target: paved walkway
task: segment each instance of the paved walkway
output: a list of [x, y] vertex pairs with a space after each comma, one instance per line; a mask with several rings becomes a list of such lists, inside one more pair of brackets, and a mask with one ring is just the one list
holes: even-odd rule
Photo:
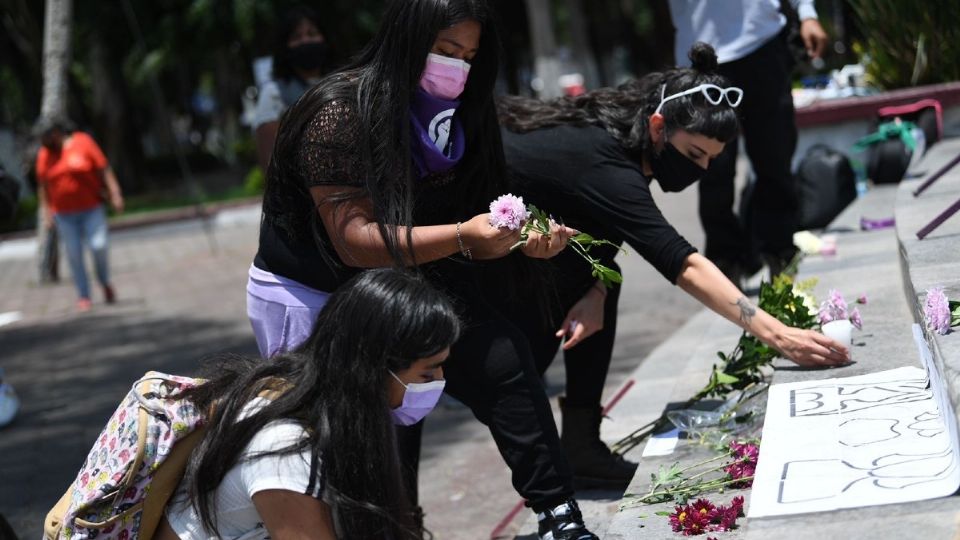
[[[74, 292], [69, 280], [53, 286], [36, 286], [31, 240], [0, 242], [0, 321], [16, 321], [0, 327], [0, 364], [22, 398], [23, 408], [15, 422], [0, 432], [0, 509], [23, 539], [39, 534], [44, 514], [68, 485], [95, 437], [131, 382], [150, 369], [186, 374], [194, 373], [200, 357], [220, 351], [254, 354], [256, 350], [245, 314], [245, 276], [257, 244], [258, 207], [223, 210], [205, 228], [196, 220], [122, 231], [112, 235], [112, 270], [120, 302], [107, 307], [95, 290], [93, 311], [83, 314], [74, 313]], [[427, 513], [427, 523], [438, 539], [485, 539], [518, 502], [506, 470], [486, 429], [462, 406], [447, 402], [428, 419], [421, 472], [421, 499]], [[643, 358], [696, 310], [696, 303], [674, 288], [635, 253], [622, 259], [627, 283], [621, 302], [622, 321], [608, 388], [615, 389]], [[665, 212], [696, 245], [701, 239], [695, 213], [695, 192], [664, 198]], [[557, 362], [546, 377], [551, 395], [560, 393], [563, 379], [562, 362]], [[501, 531], [515, 530], [518, 524], [507, 520]]]

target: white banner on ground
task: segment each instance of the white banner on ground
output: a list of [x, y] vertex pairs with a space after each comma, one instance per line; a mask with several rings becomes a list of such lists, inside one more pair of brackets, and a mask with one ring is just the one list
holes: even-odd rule
[[774, 385], [770, 387], [759, 457], [748, 514], [750, 518], [804, 513], [930, 499], [953, 494], [960, 486], [957, 423], [938, 370], [920, 331], [916, 324], [914, 331], [924, 368], [906, 367], [860, 376]]

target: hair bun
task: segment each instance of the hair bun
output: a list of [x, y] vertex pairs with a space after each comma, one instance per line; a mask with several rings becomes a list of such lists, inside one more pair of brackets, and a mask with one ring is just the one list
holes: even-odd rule
[[716, 53], [713, 47], [706, 43], [697, 41], [692, 45], [688, 53], [688, 57], [691, 62], [692, 69], [704, 73], [711, 73], [716, 72], [718, 65], [718, 61]]

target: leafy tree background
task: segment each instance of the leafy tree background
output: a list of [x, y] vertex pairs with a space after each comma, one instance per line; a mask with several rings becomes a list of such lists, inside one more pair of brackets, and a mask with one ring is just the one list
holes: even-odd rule
[[[252, 61], [271, 52], [277, 18], [292, 4], [310, 4], [322, 14], [323, 31], [331, 44], [334, 64], [347, 61], [375, 32], [385, 0], [328, 0], [320, 1], [259, 0], [74, 0], [68, 110], [73, 121], [100, 141], [120, 177], [126, 192], [134, 196], [183, 191], [183, 172], [175, 157], [175, 140], [185, 151], [188, 165], [206, 193], [242, 185], [254, 162], [251, 129], [242, 123], [244, 103], [254, 99]], [[627, 78], [673, 64], [673, 31], [666, 0], [493, 0], [502, 22], [505, 59], [499, 92], [530, 94], [538, 57], [549, 57], [563, 64], [563, 72], [575, 69], [586, 75], [588, 87], [617, 84]], [[39, 114], [42, 83], [43, 1], [34, 0], [0, 0], [0, 129], [16, 134], [24, 163], [32, 161], [28, 133]], [[871, 10], [896, 0], [820, 0], [817, 5], [829, 33], [845, 40], [860, 40], [864, 47], [883, 42], [855, 29], [851, 3], [862, 21]], [[532, 8], [549, 10], [548, 28], [531, 28], [529, 14]], [[930, 60], [947, 58], [938, 52], [956, 40], [937, 41], [934, 27], [926, 42], [942, 46], [928, 53]], [[933, 10], [955, 0], [931, 0], [915, 6], [914, 11]], [[954, 74], [955, 70], [926, 69], [922, 81], [932, 81], [939, 72]], [[835, 57], [834, 65], [850, 60], [849, 54]], [[546, 30], [550, 39], [530, 39]], [[546, 49], [533, 47], [534, 42], [553, 44]]]

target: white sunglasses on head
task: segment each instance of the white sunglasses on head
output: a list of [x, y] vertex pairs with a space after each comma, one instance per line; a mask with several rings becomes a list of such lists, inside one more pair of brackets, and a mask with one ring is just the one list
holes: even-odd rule
[[737, 107], [741, 102], [743, 95], [743, 90], [737, 87], [722, 88], [713, 84], [702, 84], [693, 88], [668, 96], [664, 97], [666, 85], [661, 85], [661, 101], [654, 114], [659, 114], [662, 108], [667, 101], [691, 94], [702, 93], [706, 100], [713, 105], [719, 105], [724, 98], [731, 107]]

